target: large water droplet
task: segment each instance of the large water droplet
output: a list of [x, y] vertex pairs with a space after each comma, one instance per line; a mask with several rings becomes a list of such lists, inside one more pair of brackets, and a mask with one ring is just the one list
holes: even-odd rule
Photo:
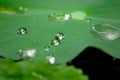
[[55, 35], [55, 39], [59, 40], [63, 40], [65, 37], [63, 33], [58, 33]]
[[43, 49], [47, 52], [51, 51], [50, 50], [50, 47], [48, 46], [47, 46]]
[[70, 20], [71, 16], [70, 14], [57, 13], [51, 13], [48, 15], [48, 19], [51, 21], [63, 21]]
[[52, 56], [47, 56], [46, 59], [51, 63], [49, 64], [54, 64], [56, 59], [55, 58], [55, 57], [51, 55]]
[[28, 58], [26, 57], [30, 58], [34, 57], [37, 53], [36, 49], [32, 49], [28, 50], [19, 50], [19, 56], [22, 58]]
[[97, 37], [102, 39], [109, 40], [115, 40], [119, 38], [120, 36], [120, 29], [119, 29], [112, 25], [108, 24], [95, 24], [97, 25], [93, 25], [92, 28], [92, 34]]
[[23, 35], [28, 33], [26, 28], [21, 28], [19, 29], [18, 30], [18, 34], [19, 34]]
[[56, 39], [55, 39], [51, 41], [51, 45], [57, 46], [60, 45], [60, 41]]

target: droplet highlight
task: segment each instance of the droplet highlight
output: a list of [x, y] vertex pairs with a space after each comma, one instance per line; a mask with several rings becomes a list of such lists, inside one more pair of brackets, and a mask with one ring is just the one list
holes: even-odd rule
[[59, 40], [55, 39], [51, 41], [51, 45], [57, 46], [61, 44]]
[[21, 28], [19, 29], [18, 30], [18, 34], [19, 34], [23, 35], [28, 33], [26, 28]]
[[119, 29], [112, 25], [108, 24], [94, 24], [92, 27], [91, 33], [95, 36], [102, 39], [107, 40], [115, 40], [119, 38], [120, 36], [120, 29]]
[[37, 53], [37, 50], [35, 49], [31, 49], [29, 50], [19, 50], [19, 56], [22, 58], [30, 58], [34, 57]]
[[63, 33], [58, 33], [55, 35], [55, 39], [59, 40], [63, 40], [65, 37]]
[[51, 56], [47, 56], [46, 59], [51, 63], [49, 64], [54, 64], [56, 59], [54, 56], [50, 55]]
[[48, 19], [51, 21], [66, 21], [71, 19], [71, 15], [70, 14], [58, 13], [51, 13], [48, 15]]

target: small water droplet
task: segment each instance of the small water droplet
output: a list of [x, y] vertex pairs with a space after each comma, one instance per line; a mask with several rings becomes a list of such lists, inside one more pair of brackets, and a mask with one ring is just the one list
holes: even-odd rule
[[19, 56], [22, 58], [28, 58], [26, 57], [30, 58], [34, 57], [37, 53], [36, 49], [32, 49], [28, 50], [19, 50]]
[[43, 49], [47, 52], [51, 51], [50, 50], [50, 47], [48, 46]]
[[48, 19], [51, 21], [63, 21], [70, 20], [71, 16], [70, 14], [57, 13], [51, 13], [48, 15]]
[[51, 55], [52, 56], [47, 56], [46, 59], [51, 63], [49, 64], [54, 64], [56, 59], [55, 58], [55, 57]]
[[64, 16], [64, 20], [70, 20], [71, 16], [70, 14], [65, 14]]
[[65, 37], [63, 33], [58, 33], [55, 35], [55, 39], [59, 40], [63, 40]]
[[27, 34], [27, 29], [25, 28], [22, 28], [18, 29], [18, 34], [25, 35], [23, 34]]
[[92, 20], [93, 19], [89, 18], [84, 19], [87, 21], [85, 22], [90, 22], [91, 24]]
[[27, 8], [25, 8], [21, 6], [18, 8], [18, 12], [21, 13], [23, 13], [27, 11]]
[[56, 39], [55, 39], [51, 41], [51, 45], [57, 46], [60, 45], [60, 41]]
[[109, 24], [96, 24], [95, 26], [95, 23], [92, 27], [92, 31], [91, 31], [93, 35], [99, 38], [107, 40], [115, 40], [119, 38], [120, 36], [120, 29], [116, 28], [116, 27]]

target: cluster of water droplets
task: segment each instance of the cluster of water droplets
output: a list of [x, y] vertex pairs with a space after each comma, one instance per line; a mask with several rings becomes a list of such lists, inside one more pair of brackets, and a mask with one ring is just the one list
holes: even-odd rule
[[[59, 33], [55, 34], [53, 41], [52, 39], [51, 42], [50, 46], [48, 46], [44, 47], [44, 51], [49, 52], [50, 51], [50, 47], [51, 45], [54, 46], [58, 46], [62, 43], [61, 42], [65, 37], [66, 36], [62, 33]], [[51, 63], [49, 64], [54, 64], [56, 59], [53, 55], [53, 54], [50, 53], [49, 56], [46, 57], [46, 59]]]
[[55, 38], [51, 41], [51, 45], [57, 46], [61, 44], [61, 42], [65, 37], [66, 36], [62, 33], [58, 33], [53, 37]]
[[[90, 22], [92, 27], [91, 26], [91, 31], [92, 35], [94, 35], [96, 37], [107, 40], [115, 40], [119, 38], [120, 38], [120, 29], [115, 26], [108, 24], [94, 24], [93, 25], [92, 20], [93, 19], [89, 18], [84, 19], [87, 21], [85, 22]], [[73, 12], [71, 16], [71, 14], [57, 13], [50, 13], [48, 16], [48, 20], [51, 21], [66, 21], [71, 19], [71, 17], [72, 15], [74, 19], [78, 19], [83, 20], [84, 18], [85, 16], [86, 18], [86, 14], [85, 14], [82, 12], [78, 12], [80, 11], [74, 13]], [[52, 39], [49, 46], [44, 47], [44, 51], [49, 52], [52, 44], [52, 46], [59, 46], [62, 42], [62, 41], [65, 37], [65, 35], [64, 34], [60, 32], [60, 33], [55, 34], [53, 41]], [[24, 13], [27, 11], [27, 8], [25, 8], [21, 6], [20, 7], [16, 8], [18, 9], [14, 8], [0, 7], [0, 13], [9, 14]], [[34, 57], [37, 53], [37, 50], [35, 49], [31, 49], [29, 50], [19, 50], [18, 52], [20, 57], [23, 58], [29, 57], [30, 58]], [[17, 32], [18, 34], [23, 35], [27, 34], [28, 32], [27, 28], [19, 28]], [[54, 64], [56, 59], [55, 58], [54, 56], [50, 54], [51, 55], [46, 57], [52, 65], [53, 64]], [[81, 16], [79, 14], [82, 14], [83, 17], [81, 19]], [[80, 16], [78, 18], [77, 14], [78, 15]]]
[[48, 19], [51, 21], [66, 21], [71, 19], [71, 15], [70, 14], [58, 13], [51, 13], [48, 15]]

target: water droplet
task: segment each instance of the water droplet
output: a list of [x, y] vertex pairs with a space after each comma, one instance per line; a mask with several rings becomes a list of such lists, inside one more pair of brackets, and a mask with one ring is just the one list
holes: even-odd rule
[[84, 19], [87, 21], [85, 22], [92, 22], [92, 20], [93, 19], [89, 18]]
[[25, 28], [22, 28], [18, 29], [18, 34], [23, 34], [21, 35], [27, 34], [27, 29]]
[[51, 41], [51, 45], [57, 46], [60, 45], [60, 41], [56, 39], [55, 39]]
[[50, 50], [50, 47], [48, 46], [43, 49], [47, 52], [51, 51]]
[[64, 16], [64, 20], [70, 20], [71, 16], [70, 14], [65, 14]]
[[63, 40], [65, 37], [63, 33], [58, 33], [55, 35], [55, 39], [59, 40]]
[[120, 36], [120, 29], [119, 29], [112, 25], [108, 24], [97, 24], [92, 26], [92, 31], [91, 31], [93, 35], [99, 38], [107, 40], [115, 40], [119, 38]]
[[70, 14], [57, 13], [51, 13], [48, 15], [48, 19], [51, 21], [63, 21], [70, 20], [71, 16]]
[[32, 49], [28, 50], [19, 50], [19, 56], [22, 58], [28, 58], [26, 57], [30, 58], [34, 57], [37, 53], [36, 49]]
[[51, 55], [52, 56], [47, 56], [46, 59], [49, 60], [50, 64], [54, 64], [56, 59], [55, 58], [55, 57]]
[[27, 11], [27, 8], [25, 8], [21, 6], [18, 8], [18, 12], [21, 13], [23, 13]]

